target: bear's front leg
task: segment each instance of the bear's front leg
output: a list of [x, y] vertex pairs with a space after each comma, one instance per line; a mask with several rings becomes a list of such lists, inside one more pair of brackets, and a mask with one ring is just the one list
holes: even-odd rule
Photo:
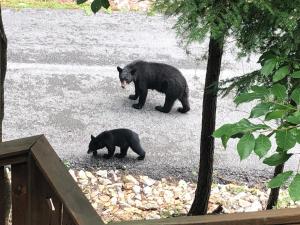
[[102, 156], [106, 159], [112, 158], [114, 154], [115, 150], [115, 147], [111, 146], [109, 147], [108, 148], [108, 154], [104, 154], [104, 156]]
[[134, 100], [135, 100], [139, 97], [138, 88], [137, 84], [135, 83], [134, 82], [135, 88], [135, 94], [133, 95], [129, 95], [129, 99]]
[[132, 107], [136, 109], [140, 109], [144, 106], [146, 99], [148, 91], [147, 88], [146, 90], [140, 91], [139, 102], [137, 104], [133, 104]]
[[97, 156], [97, 151], [93, 151], [93, 156]]

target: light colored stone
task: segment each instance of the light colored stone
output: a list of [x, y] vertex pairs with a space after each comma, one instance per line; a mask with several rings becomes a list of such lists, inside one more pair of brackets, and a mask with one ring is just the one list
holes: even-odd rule
[[139, 183], [132, 175], [128, 175], [123, 178], [123, 179], [125, 183], [132, 183], [136, 185], [139, 185]]
[[106, 178], [108, 177], [108, 175], [107, 170], [99, 170], [95, 173], [101, 177]]
[[141, 183], [142, 183], [147, 186], [151, 186], [155, 184], [157, 182], [155, 180], [150, 178], [147, 176], [140, 176]]
[[135, 194], [140, 194], [141, 190], [140, 186], [136, 185], [134, 186], [133, 186], [132, 190], [133, 190]]
[[256, 201], [252, 203], [251, 206], [248, 207], [244, 210], [247, 212], [253, 212], [260, 211], [262, 210], [262, 206], [260, 202], [258, 201]]
[[78, 173], [79, 178], [83, 180], [87, 179], [87, 177], [84, 171], [82, 170], [81, 169]]
[[152, 194], [152, 188], [148, 186], [147, 186], [143, 188], [143, 191], [146, 196], [148, 196]]
[[251, 202], [243, 200], [244, 199], [239, 199], [238, 202], [239, 206], [243, 207], [241, 208], [246, 208], [251, 206]]

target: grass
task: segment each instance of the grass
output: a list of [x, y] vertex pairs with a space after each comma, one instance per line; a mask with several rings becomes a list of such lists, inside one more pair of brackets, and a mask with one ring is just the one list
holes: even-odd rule
[[[79, 5], [74, 2], [60, 2], [56, 0], [39, 1], [37, 0], [5, 0], [1, 2], [2, 7], [5, 8], [10, 8], [18, 10], [30, 8], [31, 9], [80, 9], [84, 11], [87, 15], [91, 15], [92, 13], [90, 5], [90, 3], [84, 3]], [[111, 9], [101, 9], [102, 12], [111, 13]]]

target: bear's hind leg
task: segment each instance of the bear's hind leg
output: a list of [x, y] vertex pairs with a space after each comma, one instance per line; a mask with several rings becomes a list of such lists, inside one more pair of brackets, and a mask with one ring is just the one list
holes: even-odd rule
[[173, 106], [175, 101], [176, 101], [176, 98], [166, 95], [165, 102], [163, 107], [161, 106], [156, 106], [155, 109], [161, 112], [165, 113], [169, 113], [171, 111], [172, 107]]
[[143, 160], [145, 158], [145, 154], [146, 154], [142, 147], [141, 148], [140, 141], [137, 135], [134, 137], [133, 138], [131, 142], [131, 145], [130, 146], [133, 151], [139, 155], [140, 156], [136, 159], [140, 160]]
[[179, 99], [179, 100], [181, 103], [183, 107], [178, 108], [177, 111], [183, 113], [185, 113], [189, 111], [190, 109], [189, 100], [188, 102], [188, 97], [189, 96], [185, 95], [184, 96]]

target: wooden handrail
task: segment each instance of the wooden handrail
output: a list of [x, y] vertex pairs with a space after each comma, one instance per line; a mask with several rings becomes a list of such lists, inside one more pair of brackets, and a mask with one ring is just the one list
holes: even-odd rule
[[[0, 166], [7, 165], [12, 165], [12, 184], [14, 189], [12, 198], [13, 202], [22, 203], [19, 207], [26, 208], [22, 210], [17, 210], [18, 205], [13, 206], [13, 213], [18, 214], [18, 218], [13, 218], [13, 225], [42, 225], [43, 218], [47, 213], [51, 209], [45, 208], [46, 202], [56, 201], [57, 207], [62, 209], [55, 213], [64, 214], [57, 217], [61, 217], [63, 225], [100, 225], [104, 223], [99, 216], [68, 172], [68, 171], [43, 134], [31, 137], [0, 143]], [[45, 213], [39, 216], [39, 209]], [[58, 224], [59, 218], [54, 224]]]
[[[103, 225], [104, 223], [91, 205], [69, 173], [47, 140], [43, 135], [36, 136], [0, 143], [0, 166], [5, 165], [11, 165], [12, 171], [12, 199], [13, 225], [42, 225], [46, 224], [55, 225]], [[300, 208], [286, 209], [274, 210], [246, 213], [238, 213], [222, 215], [213, 215], [186, 217], [180, 217], [156, 220], [150, 220], [128, 221], [109, 223], [113, 225], [220, 225], [264, 225], [262, 224], [277, 225], [281, 224], [290, 225], [300, 225]]]
[[66, 168], [50, 145], [46, 138], [43, 136], [38, 139], [38, 140], [31, 148], [32, 155], [41, 171], [57, 195], [61, 200], [63, 204], [68, 211], [70, 215], [78, 224], [90, 225], [94, 225], [105, 224], [91, 205], [87, 198], [85, 197], [75, 181], [70, 175]]
[[187, 216], [156, 220], [133, 221], [119, 222], [111, 223], [111, 225], [221, 225], [219, 224], [226, 225], [263, 225], [267, 224], [272, 225], [295, 224], [300, 224], [300, 208], [294, 208], [292, 209], [282, 209], [253, 212], [237, 213], [216, 215], [194, 216]]

